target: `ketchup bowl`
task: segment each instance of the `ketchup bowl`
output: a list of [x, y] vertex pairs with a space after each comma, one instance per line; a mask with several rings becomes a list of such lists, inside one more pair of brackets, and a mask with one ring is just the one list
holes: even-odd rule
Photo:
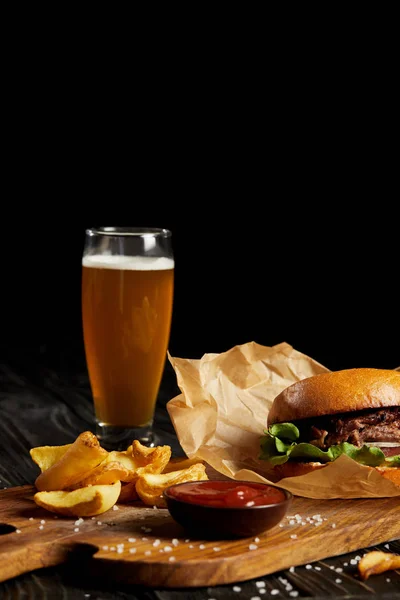
[[281, 488], [267, 484], [244, 481], [226, 480], [203, 480], [205, 481], [186, 482], [170, 486], [163, 493], [168, 509], [173, 519], [189, 532], [210, 538], [250, 537], [270, 529], [277, 525], [283, 518], [287, 512], [293, 497], [291, 493]]

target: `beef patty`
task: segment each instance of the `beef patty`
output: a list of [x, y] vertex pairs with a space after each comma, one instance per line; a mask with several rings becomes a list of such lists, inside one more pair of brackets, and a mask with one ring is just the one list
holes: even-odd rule
[[360, 411], [299, 420], [294, 422], [300, 432], [300, 441], [310, 443], [324, 450], [333, 445], [348, 442], [360, 448], [365, 442], [387, 442], [396, 443], [400, 446], [400, 407], [386, 407], [388, 408], [370, 409]]

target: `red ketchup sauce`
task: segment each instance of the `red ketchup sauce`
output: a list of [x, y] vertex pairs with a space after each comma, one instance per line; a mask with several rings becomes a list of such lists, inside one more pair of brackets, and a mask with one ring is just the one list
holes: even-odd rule
[[204, 481], [198, 482], [188, 483], [171, 488], [168, 493], [175, 499], [190, 503], [213, 507], [228, 508], [236, 508], [266, 505], [279, 503], [285, 500], [286, 496], [281, 490], [271, 486], [251, 482], [219, 481]]

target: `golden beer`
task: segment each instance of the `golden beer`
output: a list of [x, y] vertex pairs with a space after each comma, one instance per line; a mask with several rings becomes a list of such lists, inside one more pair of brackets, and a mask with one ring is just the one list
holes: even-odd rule
[[162, 257], [99, 255], [84, 256], [82, 263], [82, 308], [84, 340], [87, 364], [97, 420], [100, 424], [124, 427], [142, 427], [152, 422], [156, 401], [166, 359], [172, 316], [174, 279], [174, 262], [172, 258]]

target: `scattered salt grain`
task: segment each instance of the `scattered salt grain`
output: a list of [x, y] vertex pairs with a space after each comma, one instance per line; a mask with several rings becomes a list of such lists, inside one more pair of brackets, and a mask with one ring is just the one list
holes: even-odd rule
[[348, 562], [344, 562], [343, 565], [343, 566], [347, 567], [348, 566]]
[[340, 578], [336, 578], [338, 579], [335, 579], [335, 583], [340, 584], [342, 583], [342, 580]]
[[157, 547], [159, 546], [161, 542], [160, 543], [160, 539], [156, 539], [153, 543], [153, 547]]
[[30, 516], [29, 521], [33, 521], [34, 519], [35, 518], [31, 517]]
[[340, 567], [339, 567], [335, 569], [337, 573], [342, 573], [343, 571], [344, 570]]
[[308, 564], [304, 567], [308, 570], [311, 569], [312, 569], [312, 565]]
[[84, 522], [85, 521], [81, 518], [79, 518], [79, 519], [75, 521], [75, 525], [78, 526]]
[[117, 505], [113, 505], [112, 509], [115, 511], [119, 510], [119, 507]]
[[136, 551], [136, 548], [130, 548], [129, 551], [129, 553], [134, 554], [132, 553], [136, 553], [137, 549]]
[[148, 550], [143, 553], [147, 556], [150, 556], [151, 554], [151, 550]]
[[336, 528], [336, 523], [332, 523], [331, 527], [334, 528]]
[[294, 590], [295, 591], [290, 591], [289, 594], [289, 596], [293, 597], [297, 597], [299, 594], [299, 592]]
[[272, 595], [276, 595], [280, 593], [281, 592], [277, 589], [272, 589], [270, 593]]
[[289, 537], [292, 539], [297, 539], [297, 535], [295, 534], [293, 534]]
[[296, 521], [294, 520], [290, 520], [289, 523], [289, 525], [295, 525], [296, 523]]
[[266, 584], [265, 583], [264, 581], [256, 581], [255, 583], [258, 588], [264, 588]]
[[249, 546], [249, 550], [254, 550], [258, 549], [258, 546], [255, 544], [250, 544]]
[[356, 565], [357, 563], [358, 562], [354, 559], [351, 559], [350, 562], [351, 565]]
[[185, 543], [189, 543], [190, 541], [190, 539], [185, 539]]
[[221, 550], [221, 548], [219, 547], [213, 547], [213, 551], [217, 552]]
[[318, 571], [321, 571], [321, 567], [319, 566], [315, 566], [314, 569]]
[[289, 568], [289, 572], [294, 573], [295, 572], [295, 568], [296, 567], [292, 566]]
[[175, 547], [179, 545], [179, 543], [178, 539], [175, 538], [171, 540], [173, 541], [171, 542], [174, 547], [175, 545]]
[[232, 588], [234, 592], [239, 592], [241, 591], [241, 587], [237, 586], [233, 586], [233, 588]]
[[79, 527], [75, 527], [74, 530], [74, 532], [79, 532]]
[[109, 550], [108, 549], [108, 546], [106, 545], [105, 545], [101, 548], [105, 551]]
[[391, 579], [390, 578], [386, 578], [386, 582], [390, 583], [391, 581]]
[[128, 542], [133, 543], [137, 542], [136, 541], [136, 538], [128, 538]]
[[387, 550], [388, 549], [390, 548], [389, 545], [389, 544], [385, 544], [384, 546]]
[[117, 549], [117, 553], [122, 554], [124, 550], [124, 549], [120, 547], [118, 548]]
[[145, 537], [140, 538], [143, 540], [141, 541], [145, 541], [144, 542], [149, 540], [147, 539], [149, 538]]
[[40, 525], [39, 528], [41, 530], [43, 530], [44, 527], [42, 526], [44, 525]]
[[190, 549], [193, 549], [194, 547], [191, 543], [189, 546]]
[[207, 547], [203, 544], [200, 544], [199, 547], [199, 549], [203, 550], [204, 549]]
[[169, 558], [169, 562], [172, 562], [176, 560], [174, 556], [170, 556]]
[[172, 547], [167, 545], [167, 546], [164, 547], [164, 551], [167, 552], [172, 552], [173, 548]]
[[257, 543], [261, 542], [260, 541], [260, 540], [257, 536], [255, 539], [254, 537], [254, 542]]
[[357, 555], [355, 558], [355, 560], [360, 561], [361, 560], [361, 556]]
[[15, 531], [18, 535], [19, 533], [20, 535], [21, 531], [20, 529], [16, 529]]
[[101, 521], [97, 521], [97, 525], [102, 525], [102, 522]]

